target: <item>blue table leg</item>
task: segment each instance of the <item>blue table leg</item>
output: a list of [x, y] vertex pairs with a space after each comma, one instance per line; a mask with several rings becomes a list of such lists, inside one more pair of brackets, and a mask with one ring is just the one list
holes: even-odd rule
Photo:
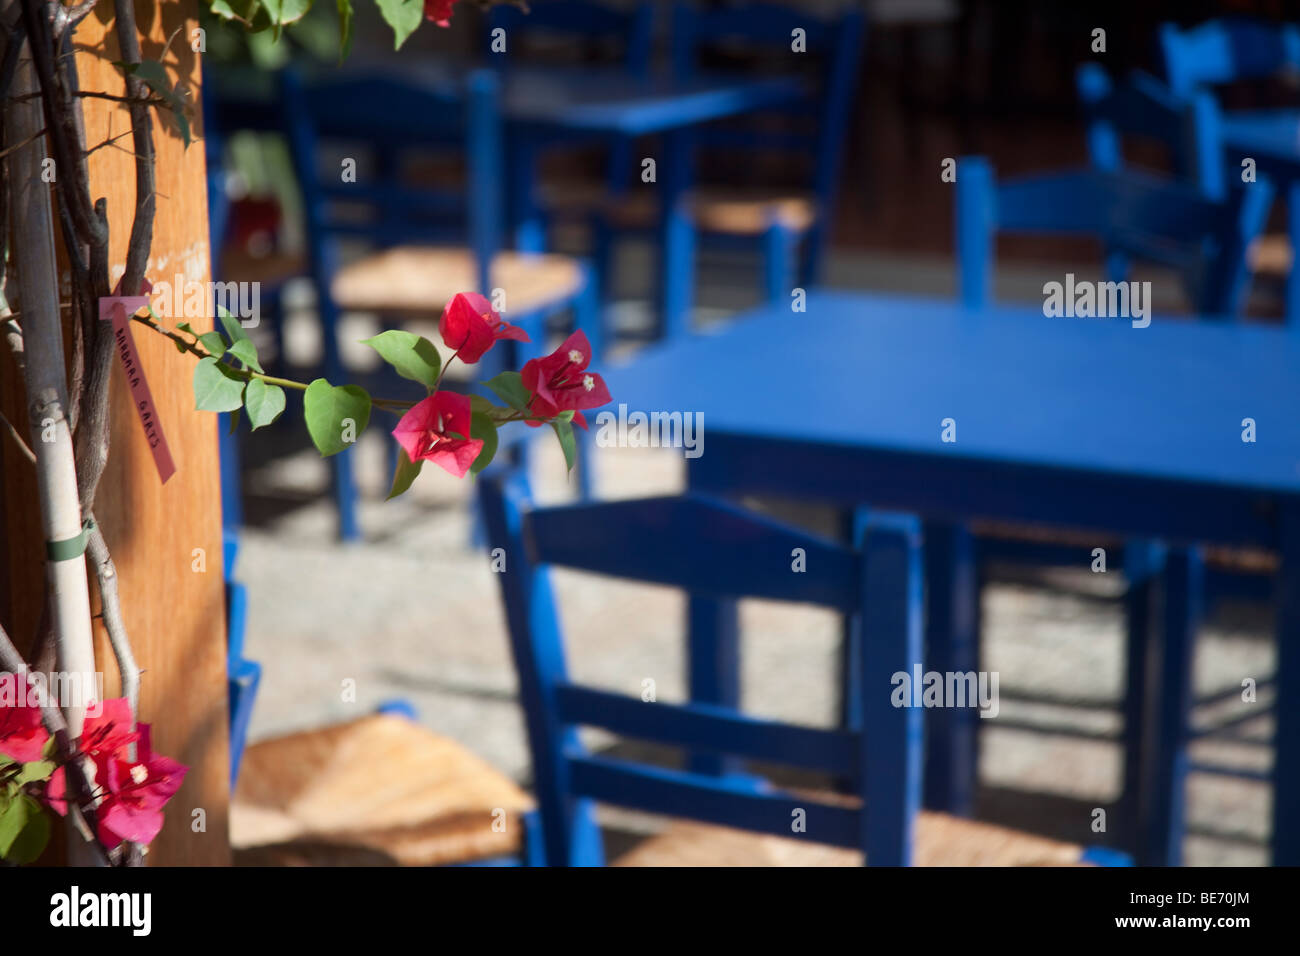
[[1282, 523], [1282, 559], [1280, 573], [1276, 624], [1277, 640], [1277, 694], [1274, 769], [1272, 863], [1276, 866], [1300, 866], [1300, 503], [1286, 509]]
[[909, 673], [922, 656], [921, 637], [923, 613], [920, 526], [913, 516], [871, 513], [861, 540], [863, 559], [863, 652], [861, 656], [861, 721], [867, 732], [861, 735], [859, 790], [864, 806], [862, 826], [868, 864], [904, 866], [911, 864], [914, 822], [920, 806], [923, 753], [923, 709], [916, 707], [894, 707], [892, 674], [899, 672]]
[[[978, 672], [979, 666], [980, 593], [975, 541], [965, 526], [938, 522], [924, 523], [926, 584], [926, 671], [945, 673]], [[965, 816], [972, 812], [977, 774], [977, 731], [978, 711], [975, 707], [935, 708], [927, 714], [927, 755], [925, 773], [925, 799], [927, 808]]]
[[1126, 542], [1124, 558], [1127, 589], [1125, 600], [1126, 635], [1126, 680], [1123, 704], [1123, 728], [1124, 765], [1123, 790], [1120, 801], [1120, 823], [1124, 834], [1123, 845], [1137, 855], [1141, 844], [1141, 822], [1147, 812], [1146, 801], [1150, 796], [1151, 782], [1146, 776], [1147, 758], [1154, 743], [1151, 708], [1159, 696], [1159, 687], [1153, 683], [1156, 672], [1151, 665], [1151, 656], [1157, 644], [1152, 639], [1157, 584], [1164, 570], [1165, 548], [1159, 542], [1144, 540]]
[[1150, 813], [1145, 823], [1145, 850], [1138, 862], [1148, 865], [1180, 866], [1182, 861], [1182, 844], [1185, 831], [1185, 795], [1188, 766], [1189, 727], [1192, 702], [1192, 677], [1196, 634], [1203, 607], [1204, 575], [1203, 557], [1199, 549], [1178, 547], [1170, 549], [1163, 577], [1164, 589], [1163, 637], [1159, 672], [1161, 692], [1157, 705], [1156, 746], [1153, 755], [1153, 782]]
[[660, 333], [672, 341], [689, 332], [694, 301], [695, 228], [685, 201], [691, 178], [691, 133], [687, 130], [675, 130], [664, 135], [664, 154], [657, 170], [661, 202], [659, 233], [659, 267]]

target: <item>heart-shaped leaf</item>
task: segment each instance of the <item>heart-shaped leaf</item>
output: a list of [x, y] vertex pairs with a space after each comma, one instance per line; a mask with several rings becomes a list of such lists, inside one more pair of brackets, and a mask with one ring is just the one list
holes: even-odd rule
[[432, 391], [437, 385], [441, 363], [441, 358], [435, 345], [424, 337], [402, 330], [388, 330], [362, 342], [371, 347], [404, 378], [421, 383]]
[[210, 356], [200, 360], [196, 366], [193, 378], [193, 389], [197, 409], [218, 412], [233, 411], [239, 409], [243, 403], [244, 380], [230, 367], [220, 364], [216, 358]]
[[505, 371], [483, 383], [512, 408], [520, 411], [525, 410], [532, 396], [528, 389], [523, 385], [521, 373], [516, 371]]
[[309, 434], [321, 455], [327, 457], [343, 451], [355, 442], [368, 424], [371, 407], [370, 397], [364, 389], [353, 385], [336, 387], [321, 377], [310, 384], [304, 394], [304, 413]]
[[228, 354], [233, 356], [241, 361], [245, 368], [250, 368], [260, 372], [264, 371], [259, 361], [255, 345], [250, 339], [245, 338], [234, 341], [228, 350]]
[[244, 405], [249, 418], [252, 430], [271, 424], [283, 413], [286, 405], [286, 394], [280, 386], [269, 385], [260, 379], [253, 379], [247, 383], [244, 398]]

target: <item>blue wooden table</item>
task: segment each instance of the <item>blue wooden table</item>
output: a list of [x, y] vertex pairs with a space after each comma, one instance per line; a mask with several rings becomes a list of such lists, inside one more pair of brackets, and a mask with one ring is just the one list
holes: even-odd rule
[[[615, 400], [635, 410], [702, 414], [704, 454], [687, 462], [689, 487], [712, 492], [765, 494], [918, 513], [928, 519], [1028, 522], [1166, 542], [1169, 558], [1161, 567], [1166, 597], [1157, 669], [1172, 700], [1158, 702], [1150, 762], [1156, 769], [1140, 828], [1159, 854], [1175, 860], [1182, 824], [1192, 646], [1197, 620], [1196, 587], [1201, 545], [1253, 546], [1276, 550], [1281, 557], [1277, 612], [1279, 701], [1276, 738], [1273, 856], [1275, 863], [1300, 864], [1300, 425], [1300, 340], [1271, 328], [1154, 320], [1147, 329], [1105, 320], [1044, 318], [1040, 309], [1000, 306], [974, 312], [951, 302], [890, 296], [828, 293], [809, 297], [806, 314], [773, 307], [734, 320], [714, 332], [648, 349], [605, 375]], [[714, 643], [717, 607], [691, 607], [692, 623], [711, 640], [692, 640], [692, 693], [705, 699], [727, 700], [731, 678]], [[927, 734], [950, 752], [931, 755], [929, 765], [969, 761], [969, 740], [950, 725], [975, 718], [970, 710], [928, 710]], [[975, 648], [947, 646], [932, 632], [926, 668], [944, 671], [978, 670]], [[1243, 419], [1254, 420], [1256, 441], [1243, 442]]]
[[[807, 93], [803, 80], [787, 76], [768, 77], [736, 74], [696, 74], [686, 80], [658, 72], [640, 77], [622, 69], [541, 67], [517, 65], [501, 73], [501, 110], [510, 128], [509, 158], [512, 168], [512, 227], [517, 249], [541, 250], [544, 239], [536, 198], [536, 144], [570, 135], [625, 137], [661, 135], [660, 146], [645, 157], [655, 159], [656, 176], [653, 188], [658, 202], [659, 293], [661, 331], [670, 338], [686, 330], [693, 302], [694, 229], [684, 204], [692, 180], [691, 131], [698, 125], [794, 102]], [[447, 63], [369, 63], [359, 61], [346, 69], [394, 71], [413, 86], [443, 89], [462, 82], [467, 68]]]

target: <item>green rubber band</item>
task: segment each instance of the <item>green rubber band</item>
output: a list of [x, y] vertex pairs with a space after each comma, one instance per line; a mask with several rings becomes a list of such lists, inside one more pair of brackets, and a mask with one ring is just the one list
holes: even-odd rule
[[83, 524], [81, 532], [75, 537], [58, 541], [47, 541], [47, 555], [50, 561], [62, 561], [71, 560], [79, 557], [85, 553], [89, 533], [96, 527], [93, 519], [87, 518]]

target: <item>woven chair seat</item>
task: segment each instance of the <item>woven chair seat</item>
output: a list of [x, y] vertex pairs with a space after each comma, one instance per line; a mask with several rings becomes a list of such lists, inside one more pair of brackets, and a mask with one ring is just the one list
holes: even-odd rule
[[[231, 837], [237, 865], [437, 865], [519, 853], [522, 847], [522, 814], [533, 807], [531, 799], [515, 783], [454, 741], [438, 736], [405, 717], [377, 714], [346, 723], [259, 742], [246, 749], [231, 809]], [[504, 812], [505, 829], [494, 825]]]

